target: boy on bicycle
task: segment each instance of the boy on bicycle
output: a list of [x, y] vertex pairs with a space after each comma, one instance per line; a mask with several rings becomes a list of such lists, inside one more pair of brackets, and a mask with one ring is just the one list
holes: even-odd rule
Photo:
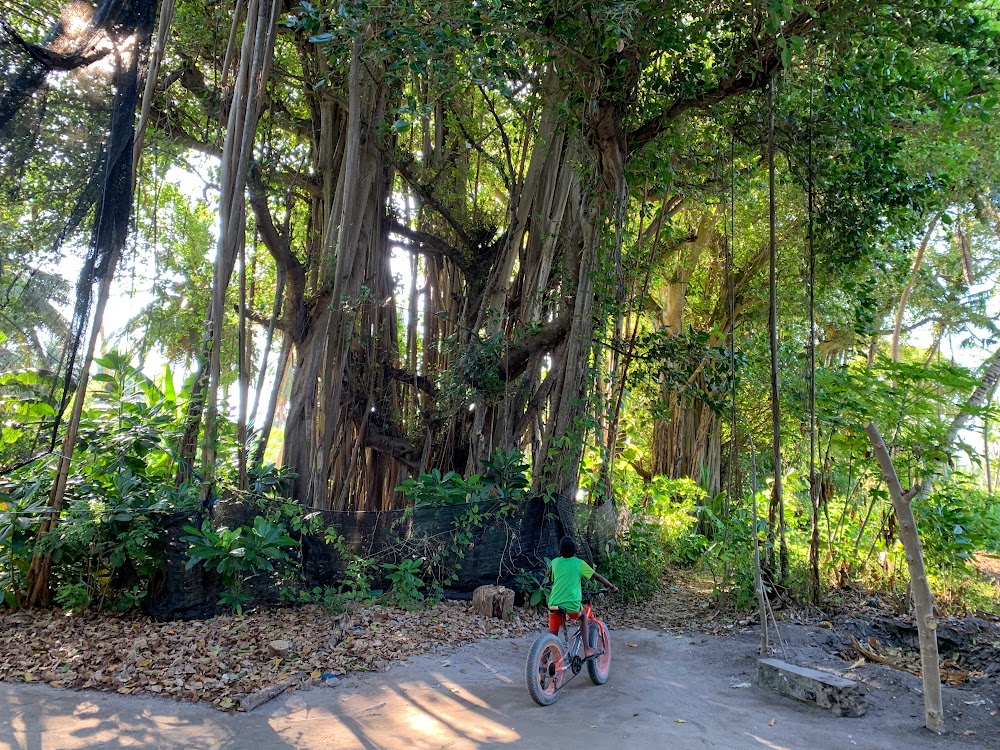
[[619, 589], [607, 579], [598, 573], [585, 561], [576, 556], [577, 546], [571, 537], [566, 536], [560, 542], [560, 551], [561, 557], [553, 559], [551, 565], [553, 582], [548, 602], [550, 612], [549, 619], [549, 631], [557, 636], [564, 615], [559, 611], [563, 609], [568, 617], [581, 620], [580, 628], [584, 647], [584, 658], [591, 658], [596, 655], [592, 649], [589, 641], [588, 618], [582, 606], [582, 580], [594, 578], [613, 594]]

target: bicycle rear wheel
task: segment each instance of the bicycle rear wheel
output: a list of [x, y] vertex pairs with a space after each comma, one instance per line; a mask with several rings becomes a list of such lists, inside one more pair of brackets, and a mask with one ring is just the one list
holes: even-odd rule
[[590, 623], [588, 630], [589, 647], [599, 655], [594, 658], [587, 660], [588, 673], [593, 683], [600, 686], [606, 682], [610, 674], [611, 649], [609, 632], [603, 622], [594, 617]]
[[536, 639], [529, 653], [526, 669], [526, 682], [529, 693], [534, 701], [540, 705], [549, 706], [557, 700], [561, 688], [562, 673], [559, 669], [559, 663], [564, 655], [562, 641], [554, 635], [544, 634]]

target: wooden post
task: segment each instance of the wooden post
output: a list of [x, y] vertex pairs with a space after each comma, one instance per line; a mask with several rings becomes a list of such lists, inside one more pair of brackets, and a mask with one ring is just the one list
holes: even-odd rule
[[935, 618], [933, 608], [934, 604], [927, 578], [920, 541], [911, 507], [911, 501], [923, 488], [919, 483], [904, 493], [899, 481], [886, 445], [876, 426], [870, 422], [864, 428], [871, 442], [883, 474], [899, 524], [898, 535], [904, 547], [915, 604], [924, 694], [926, 728], [937, 733], [942, 732], [944, 724]]

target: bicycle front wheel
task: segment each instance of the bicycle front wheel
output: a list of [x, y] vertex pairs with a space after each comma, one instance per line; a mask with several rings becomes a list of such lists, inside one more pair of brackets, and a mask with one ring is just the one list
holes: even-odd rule
[[530, 650], [526, 667], [526, 682], [529, 693], [534, 701], [540, 705], [549, 706], [557, 700], [562, 684], [562, 672], [559, 667], [563, 656], [563, 642], [552, 634], [545, 634], [537, 638]]
[[606, 682], [610, 674], [611, 652], [609, 632], [603, 622], [595, 618], [590, 623], [588, 630], [588, 637], [590, 648], [599, 655], [587, 661], [588, 674], [594, 684], [601, 685]]

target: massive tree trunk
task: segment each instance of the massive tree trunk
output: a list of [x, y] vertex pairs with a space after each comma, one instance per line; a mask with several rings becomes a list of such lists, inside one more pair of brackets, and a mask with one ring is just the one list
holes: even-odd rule
[[[282, 460], [297, 475], [293, 493], [302, 504], [322, 508], [362, 509], [386, 507], [394, 501], [393, 488], [406, 473], [436, 468], [473, 473], [496, 450], [530, 449], [537, 488], [575, 496], [584, 443], [605, 414], [593, 384], [621, 378], [627, 358], [620, 356], [626, 281], [622, 260], [622, 217], [628, 195], [625, 160], [686, 111], [761, 85], [778, 58], [764, 55], [764, 73], [735, 78], [706, 98], [685, 98], [628, 138], [623, 128], [642, 68], [635, 49], [622, 49], [598, 68], [578, 107], [579, 81], [566, 65], [552, 65], [540, 73], [541, 87], [511, 101], [475, 83], [463, 89], [444, 73], [447, 97], [438, 88], [438, 72], [401, 77], [377, 56], [385, 50], [363, 34], [333, 62], [333, 49], [295, 37], [301, 75], [307, 121], [296, 121], [275, 102], [270, 115], [299, 140], [308, 162], [295, 181], [296, 199], [307, 201], [306, 232], [276, 228], [270, 213], [281, 199], [273, 181], [284, 177], [263, 158], [248, 170], [252, 205], [262, 239], [287, 279], [281, 328], [295, 351]], [[693, 426], [679, 408], [673, 424], [690, 476], [708, 467], [710, 489], [719, 488], [720, 425], [710, 410], [698, 406]], [[389, 259], [392, 247], [414, 254], [404, 343], [400, 340]], [[407, 136], [389, 126], [404, 101], [412, 118]], [[494, 193], [480, 200], [479, 165], [489, 164]], [[612, 466], [616, 432], [610, 428], [595, 438], [605, 444], [605, 464]], [[612, 346], [595, 352], [595, 326], [607, 324]], [[610, 364], [612, 372], [598, 378], [591, 373]], [[620, 408], [621, 399], [611, 399], [611, 411]], [[608, 316], [605, 301], [620, 311]]]
[[[654, 422], [653, 435], [653, 463], [652, 474], [678, 478], [690, 478], [699, 483], [705, 482], [708, 493], [713, 497], [719, 492], [721, 485], [721, 424], [719, 418], [706, 403], [682, 398], [665, 384], [661, 387], [660, 400], [668, 406], [670, 417], [667, 421], [658, 417]], [[705, 251], [712, 247], [716, 238], [715, 212], [710, 210], [701, 214], [689, 240], [680, 244], [672, 275], [660, 291], [658, 324], [670, 335], [682, 335], [685, 326], [684, 315], [689, 283]], [[725, 315], [725, 308], [720, 308], [719, 312]]]
[[[389, 246], [385, 215], [391, 176], [383, 155], [380, 128], [391, 93], [376, 69], [363, 65], [359, 42], [353, 52], [348, 88], [347, 120], [337, 120], [330, 111], [321, 117], [331, 128], [322, 128], [317, 153], [335, 163], [318, 165], [320, 174], [327, 174], [335, 165], [340, 167], [335, 185], [325, 185], [323, 205], [328, 207], [315, 296], [296, 344], [296, 362], [285, 429], [284, 462], [298, 474], [293, 491], [300, 502], [314, 508], [329, 508], [338, 501], [344, 507], [349, 497], [360, 507], [383, 507], [391, 500], [391, 489], [398, 470], [388, 465], [384, 486], [365, 482], [368, 461], [378, 460], [371, 451], [403, 449], [398, 458], [409, 461], [403, 446], [396, 446], [384, 428], [391, 425], [396, 412], [393, 384], [380, 373], [384, 366], [395, 367], [395, 308], [382, 302], [392, 297], [392, 283], [388, 268]], [[366, 497], [366, 491], [376, 489], [378, 497]], [[339, 125], [339, 132], [329, 132], [333, 125]], [[390, 498], [384, 497], [388, 485]]]

